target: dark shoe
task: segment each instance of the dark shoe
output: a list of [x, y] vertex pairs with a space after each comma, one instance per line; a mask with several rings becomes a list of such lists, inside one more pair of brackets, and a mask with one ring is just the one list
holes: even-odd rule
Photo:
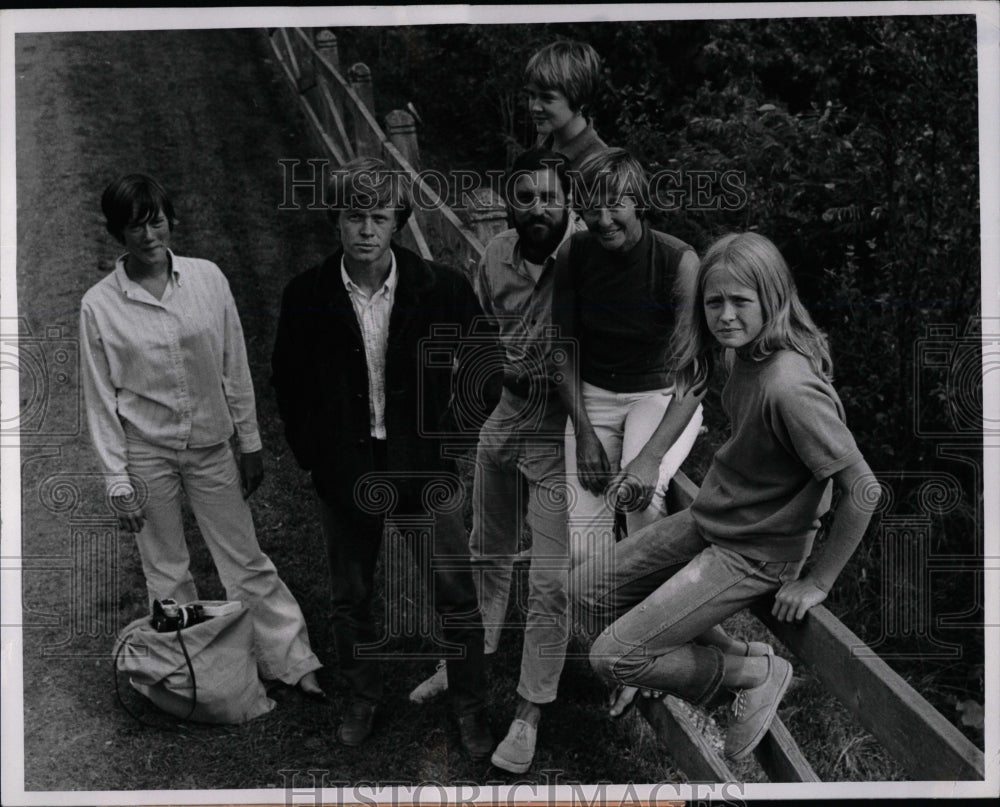
[[376, 709], [376, 703], [359, 699], [353, 699], [349, 704], [346, 714], [337, 732], [337, 738], [340, 743], [347, 746], [359, 746], [371, 735]]
[[302, 696], [318, 704], [325, 705], [331, 705], [331, 700], [327, 694], [321, 689], [308, 689], [298, 685], [297, 689]]
[[317, 703], [329, 705], [330, 699], [319, 685], [314, 670], [302, 676], [296, 685], [296, 689], [305, 697]]
[[486, 758], [493, 749], [494, 741], [486, 715], [485, 710], [481, 709], [469, 714], [458, 717], [458, 724], [460, 739], [463, 748], [470, 758], [477, 761]]

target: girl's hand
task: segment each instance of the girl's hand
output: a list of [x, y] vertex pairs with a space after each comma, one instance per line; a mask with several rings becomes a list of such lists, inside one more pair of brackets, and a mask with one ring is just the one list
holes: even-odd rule
[[577, 469], [579, 481], [583, 488], [594, 495], [601, 495], [606, 488], [610, 475], [610, 465], [605, 451], [592, 428], [581, 432], [577, 439]]
[[626, 512], [640, 512], [646, 509], [652, 500], [659, 477], [660, 462], [641, 453], [637, 456], [622, 469], [612, 480], [608, 487], [610, 501], [615, 503]]
[[775, 603], [772, 609], [772, 614], [780, 621], [790, 622], [802, 620], [809, 609], [823, 602], [827, 597], [827, 593], [814, 584], [807, 577], [783, 584], [775, 596]]

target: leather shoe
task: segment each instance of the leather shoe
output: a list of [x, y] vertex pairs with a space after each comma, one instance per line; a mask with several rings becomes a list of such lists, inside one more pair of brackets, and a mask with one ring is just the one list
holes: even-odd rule
[[474, 712], [458, 717], [458, 723], [460, 739], [463, 748], [470, 758], [477, 761], [486, 758], [493, 749], [494, 741], [486, 715], [485, 710], [481, 709]]
[[367, 700], [355, 699], [349, 703], [344, 719], [337, 731], [337, 738], [340, 743], [347, 746], [359, 746], [371, 735], [376, 709], [376, 704]]

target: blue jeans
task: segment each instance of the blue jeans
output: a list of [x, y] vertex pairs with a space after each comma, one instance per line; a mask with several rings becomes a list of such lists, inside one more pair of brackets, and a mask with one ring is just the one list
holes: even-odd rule
[[581, 604], [602, 625], [614, 620], [595, 640], [590, 651], [590, 663], [597, 673], [609, 681], [673, 694], [697, 705], [708, 702], [720, 687], [725, 667], [724, 655], [718, 648], [692, 644], [692, 640], [762, 596], [779, 588], [785, 582], [797, 579], [804, 561], [773, 562], [754, 560], [705, 541], [696, 527], [687, 509], [644, 528], [613, 547], [611, 574], [601, 579], [584, 596]]

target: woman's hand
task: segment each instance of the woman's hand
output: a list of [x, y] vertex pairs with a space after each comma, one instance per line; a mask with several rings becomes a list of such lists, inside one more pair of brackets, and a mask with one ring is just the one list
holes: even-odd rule
[[780, 621], [790, 622], [795, 621], [801, 621], [811, 608], [823, 602], [827, 597], [827, 593], [811, 582], [808, 577], [784, 583], [775, 596], [775, 603], [772, 609], [772, 614]]
[[133, 494], [123, 496], [111, 496], [112, 507], [118, 515], [118, 524], [120, 528], [128, 532], [137, 533], [141, 531], [145, 522], [145, 516], [144, 509], [140, 506], [135, 506], [136, 498]]
[[611, 474], [610, 464], [605, 451], [593, 429], [585, 429], [578, 435], [576, 445], [578, 478], [583, 488], [594, 495], [600, 495], [604, 492]]
[[646, 509], [652, 500], [659, 477], [660, 462], [641, 453], [625, 466], [612, 480], [608, 487], [610, 501], [617, 504], [626, 512], [640, 512]]
[[241, 454], [239, 461], [239, 467], [243, 499], [248, 499], [261, 483], [264, 475], [262, 455], [262, 450], [254, 452]]

